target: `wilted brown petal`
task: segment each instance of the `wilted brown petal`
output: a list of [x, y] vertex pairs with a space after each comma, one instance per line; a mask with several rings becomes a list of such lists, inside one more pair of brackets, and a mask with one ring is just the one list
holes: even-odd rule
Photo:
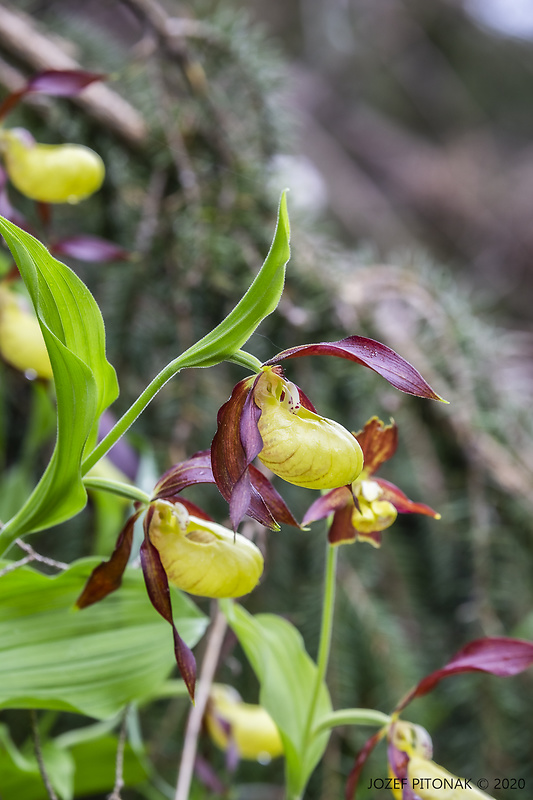
[[398, 429], [394, 421], [389, 425], [384, 425], [384, 423], [376, 417], [372, 417], [365, 425], [362, 430], [355, 434], [355, 436], [363, 451], [364, 457], [364, 464], [365, 474], [372, 475], [377, 471], [379, 467], [393, 456], [396, 451], [398, 442]]
[[122, 581], [122, 577], [128, 563], [131, 551], [134, 527], [136, 521], [143, 511], [139, 510], [128, 519], [118, 538], [115, 548], [109, 560], [103, 562], [93, 570], [81, 594], [76, 602], [76, 606], [81, 609], [89, 606], [101, 600], [119, 588]]

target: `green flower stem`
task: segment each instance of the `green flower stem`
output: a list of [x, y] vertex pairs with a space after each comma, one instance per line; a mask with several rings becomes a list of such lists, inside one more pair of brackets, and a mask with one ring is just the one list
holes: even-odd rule
[[260, 361], [254, 356], [244, 351], [239, 350], [231, 357], [226, 360], [248, 368], [252, 371], [257, 373], [261, 371], [262, 365]]
[[139, 488], [135, 486], [111, 479], [101, 478], [86, 477], [83, 482], [87, 489], [102, 490], [134, 501], [139, 501], [146, 504], [150, 503], [150, 496]]
[[361, 708], [355, 708], [351, 709], [343, 709], [333, 712], [329, 715], [322, 718], [317, 726], [313, 731], [313, 735], [317, 735], [325, 731], [334, 727], [346, 725], [364, 725], [382, 727], [390, 724], [391, 720], [390, 716], [379, 711], [371, 709]]
[[325, 678], [328, 665], [331, 646], [336, 583], [336, 573], [338, 553], [338, 548], [329, 544], [327, 544], [321, 628], [317, 664], [317, 673], [306, 725], [305, 746], [308, 746], [311, 739], [314, 734], [313, 724], [318, 698]]
[[[136, 420], [156, 395], [168, 381], [183, 369], [196, 367], [207, 366], [192, 352], [196, 346], [191, 349], [169, 363], [151, 382], [132, 405], [83, 462], [82, 467], [82, 475], [84, 475], [103, 457]], [[260, 370], [261, 364], [255, 357], [239, 349], [232, 356], [221, 360], [232, 361], [247, 367], [256, 372]]]

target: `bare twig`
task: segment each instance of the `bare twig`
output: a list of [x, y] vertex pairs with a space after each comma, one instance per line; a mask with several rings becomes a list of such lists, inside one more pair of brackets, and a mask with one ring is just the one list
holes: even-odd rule
[[197, 750], [197, 746], [201, 725], [223, 642], [227, 626], [226, 618], [217, 604], [213, 621], [209, 632], [207, 645], [201, 669], [196, 695], [196, 702], [190, 712], [185, 733], [185, 739], [176, 788], [175, 800], [188, 800], [191, 782], [193, 774]]
[[[17, 10], [9, 9], [3, 2], [0, 6], [0, 40], [5, 48], [21, 59], [33, 70], [62, 70], [81, 69], [80, 64], [63, 50], [57, 42], [39, 30], [31, 17]], [[138, 111], [127, 101], [106, 85], [99, 83], [95, 83], [85, 89], [80, 96], [71, 100], [83, 107], [88, 114], [97, 119], [133, 146], [141, 146], [145, 143], [148, 133], [146, 123]]]
[[125, 784], [124, 781], [124, 757], [127, 734], [127, 724], [130, 707], [128, 704], [123, 714], [122, 722], [117, 746], [117, 750], [115, 770], [115, 782], [113, 792], [109, 795], [108, 800], [121, 800], [121, 796], [120, 793]]
[[19, 568], [35, 561], [42, 563], [60, 570], [68, 570], [69, 564], [49, 558], [38, 553], [28, 544], [21, 539], [17, 539], [15, 543], [21, 549], [25, 551], [28, 555], [21, 559], [12, 563], [0, 570], [0, 578], [9, 573]]
[[36, 711], [32, 708], [30, 712], [32, 731], [32, 735], [35, 754], [41, 776], [50, 800], [58, 800], [57, 796], [49, 778], [44, 761], [42, 751]]

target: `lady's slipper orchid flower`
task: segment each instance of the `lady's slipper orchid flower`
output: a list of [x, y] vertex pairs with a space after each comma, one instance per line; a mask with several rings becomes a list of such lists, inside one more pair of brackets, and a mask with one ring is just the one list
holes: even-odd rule
[[407, 693], [397, 706], [390, 718], [390, 722], [370, 738], [359, 753], [348, 779], [345, 796], [347, 800], [354, 800], [357, 786], [363, 767], [376, 745], [386, 736], [388, 743], [389, 785], [396, 800], [493, 800], [490, 796], [471, 784], [469, 780], [456, 777], [432, 761], [432, 743], [428, 732], [420, 726], [400, 720], [398, 715], [414, 699], [430, 692], [445, 678], [458, 674], [473, 672], [481, 672], [503, 677], [517, 675], [533, 665], [533, 642], [505, 637], [487, 637], [470, 642], [457, 653], [441, 668], [429, 674]]
[[417, 396], [441, 400], [413, 366], [388, 347], [365, 337], [353, 336], [337, 342], [304, 345], [286, 350], [264, 363], [258, 375], [241, 381], [236, 385], [230, 398], [219, 410], [217, 430], [211, 448], [213, 473], [217, 486], [230, 505], [230, 515], [233, 526], [237, 527], [249, 508], [254, 489], [250, 474], [250, 466], [256, 457], [276, 474], [291, 483], [309, 488], [334, 490], [353, 483], [358, 477], [363, 467], [360, 443], [339, 424], [318, 415], [312, 404], [299, 387], [287, 380], [278, 364], [283, 360], [306, 355], [331, 355], [353, 361], [369, 368], [386, 378], [395, 388]]
[[376, 417], [372, 417], [366, 424], [363, 430], [353, 435], [360, 445], [364, 456], [364, 469], [355, 481], [349, 487], [343, 486], [328, 493], [317, 499], [306, 512], [302, 524], [306, 525], [333, 513], [333, 519], [328, 536], [331, 544], [351, 543], [357, 540], [366, 541], [378, 548], [381, 542], [381, 532], [394, 523], [398, 513], [416, 513], [431, 516], [436, 519], [440, 518], [439, 514], [425, 504], [412, 502], [398, 487], [388, 481], [375, 477], [375, 473], [383, 463], [393, 456], [397, 448], [398, 434], [396, 423], [386, 425]]
[[86, 146], [74, 144], [48, 145], [36, 143], [28, 132], [17, 129], [0, 131], [0, 146], [6, 170], [13, 185], [25, 196], [37, 201], [48, 203], [76, 203], [91, 195], [101, 187], [105, 174], [105, 167], [99, 155]]
[[186, 507], [180, 503], [173, 504], [165, 500], [158, 500], [153, 503], [154, 510], [148, 533], [151, 542], [157, 550], [170, 583], [183, 591], [196, 595], [213, 598], [236, 598], [249, 593], [255, 588], [263, 571], [263, 558], [261, 552], [250, 540], [215, 523], [190, 515]]
[[5, 287], [0, 286], [0, 354], [4, 360], [28, 376], [50, 380], [53, 376], [52, 368], [42, 333], [35, 313], [30, 308], [25, 306], [23, 297]]
[[[141, 564], [149, 597], [155, 608], [172, 626], [176, 661], [192, 698], [194, 694], [196, 670], [194, 656], [177, 631], [173, 622], [169, 584], [194, 595], [214, 598], [239, 597], [251, 591], [257, 585], [263, 570], [263, 558], [258, 548], [244, 537], [217, 524], [203, 510], [179, 495], [186, 487], [200, 483], [214, 483], [209, 451], [203, 451], [176, 465], [163, 475], [155, 488], [153, 497], [147, 507], [136, 502], [136, 511], [127, 521], [119, 536], [112, 556], [94, 569], [76, 603], [77, 607], [84, 608], [101, 600], [120, 587], [123, 575], [131, 555], [135, 522], [144, 512], [144, 540], [140, 548]], [[264, 476], [256, 470], [252, 470], [253, 494], [247, 514], [267, 524], [278, 518], [289, 524], [298, 524], [279, 495]]]
[[253, 401], [260, 410], [257, 426], [263, 445], [258, 455], [259, 460], [275, 474], [290, 483], [312, 489], [327, 489], [350, 483], [359, 475], [363, 466], [363, 456], [360, 446], [347, 430], [337, 423], [318, 415], [302, 402], [299, 388], [282, 377], [280, 368], [263, 368], [253, 387]]
[[251, 760], [266, 763], [283, 754], [283, 746], [279, 732], [272, 718], [262, 706], [243, 702], [238, 692], [230, 686], [219, 684], [212, 684], [205, 717], [206, 728], [211, 739], [221, 750], [228, 751], [233, 748], [240, 759]]
[[435, 763], [432, 759], [433, 746], [429, 733], [422, 726], [399, 720], [391, 725], [387, 734], [389, 770], [392, 792], [396, 800], [493, 800], [490, 796], [478, 788], [467, 779], [457, 777]]

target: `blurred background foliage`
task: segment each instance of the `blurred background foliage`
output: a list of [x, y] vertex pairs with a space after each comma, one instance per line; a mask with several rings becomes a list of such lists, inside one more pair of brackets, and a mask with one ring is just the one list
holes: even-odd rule
[[[334, 648], [329, 677], [335, 707], [362, 705], [388, 711], [419, 677], [443, 664], [465, 641], [484, 635], [533, 636], [533, 426], [530, 409], [533, 384], [533, 237], [531, 232], [533, 43], [488, 26], [462, 0], [198, 0], [187, 2], [144, 0], [23, 0], [0, 8], [0, 82], [7, 94], [39, 68], [65, 68], [68, 58], [85, 69], [109, 73], [106, 92], [91, 87], [78, 101], [30, 97], [9, 117], [9, 125], [27, 126], [41, 142], [75, 141], [87, 144], [103, 156], [108, 173], [102, 190], [79, 206], [56, 206], [49, 222], [12, 189], [11, 200], [47, 244], [81, 232], [106, 237], [132, 252], [128, 260], [102, 264], [68, 260], [93, 292], [106, 320], [109, 359], [117, 369], [122, 392], [113, 412], [122, 413], [161, 367], [219, 322], [241, 296], [268, 251], [280, 188], [288, 185], [293, 249], [280, 310], [265, 321], [247, 348], [262, 360], [295, 343], [338, 339], [355, 332], [382, 340], [413, 362], [450, 405], [428, 403], [398, 394], [372, 373], [341, 361], [314, 358], [290, 362], [285, 371], [312, 399], [320, 412], [357, 431], [372, 414], [399, 423], [400, 451], [381, 473], [413, 497], [441, 511], [442, 521], [402, 517], [386, 535], [380, 551], [361, 544], [342, 548]], [[407, 715], [433, 733], [436, 760], [457, 774], [475, 778], [525, 778], [527, 789], [495, 793], [500, 800], [529, 798], [533, 784], [532, 677], [526, 674], [510, 681], [466, 676], [445, 682], [432, 697], [417, 701]], [[148, 481], [176, 461], [210, 445], [219, 408], [243, 374], [237, 366], [223, 365], [184, 373], [165, 387], [133, 429], [129, 440], [154, 463]], [[268, 533], [247, 522], [267, 556], [264, 583], [245, 602], [250, 611], [271, 611], [288, 616], [302, 632], [312, 655], [316, 654], [325, 531]], [[1, 509], [4, 518], [41, 471], [50, 447], [50, 427], [42, 388], [1, 364], [3, 479]], [[141, 715], [143, 737], [156, 779], [123, 793], [125, 799], [171, 797], [188, 703], [179, 699], [151, 704]], [[110, 551], [124, 512], [93, 501], [86, 515], [33, 539], [36, 549], [63, 560]], [[323, 766], [312, 778], [308, 798], [341, 798], [345, 779], [365, 736], [361, 728], [334, 732]], [[228, 797], [267, 800], [281, 798], [281, 766], [241, 765], [231, 778], [220, 755], [205, 741], [202, 754], [232, 788]], [[248, 702], [257, 700], [257, 684], [230, 638], [216, 678], [236, 685]], [[190, 492], [222, 520], [228, 510], [213, 491]], [[311, 500], [302, 489], [280, 487], [296, 514], [302, 514]], [[364, 776], [385, 776], [384, 754], [377, 751]], [[19, 741], [27, 733], [18, 713], [3, 713]], [[365, 777], [359, 797], [379, 800], [389, 793], [365, 792]], [[218, 796], [197, 782], [194, 798]], [[74, 723], [60, 717], [55, 722], [55, 733]]]

